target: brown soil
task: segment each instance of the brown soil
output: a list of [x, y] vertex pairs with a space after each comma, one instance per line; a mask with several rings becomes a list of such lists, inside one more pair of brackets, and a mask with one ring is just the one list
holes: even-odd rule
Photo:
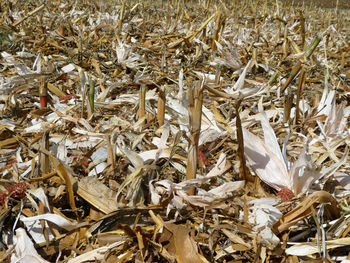
[[329, 8], [336, 8], [337, 6], [337, 1], [338, 3], [338, 8], [341, 9], [350, 9], [350, 1], [348, 0], [305, 0], [284, 0], [284, 2], [288, 3], [289, 5], [292, 1], [293, 5], [301, 5], [304, 3], [307, 5], [311, 5], [316, 7]]

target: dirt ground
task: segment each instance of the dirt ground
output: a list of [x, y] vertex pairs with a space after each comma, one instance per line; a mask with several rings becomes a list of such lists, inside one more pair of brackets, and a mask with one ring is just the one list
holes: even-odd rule
[[304, 3], [308, 5], [312, 5], [317, 7], [330, 8], [335, 8], [337, 5], [337, 1], [338, 3], [338, 8], [345, 9], [346, 9], [350, 8], [350, 0], [295, 0], [291, 1], [289, 0], [285, 0], [283, 1], [289, 4], [290, 4], [292, 1], [294, 5], [300, 5]]

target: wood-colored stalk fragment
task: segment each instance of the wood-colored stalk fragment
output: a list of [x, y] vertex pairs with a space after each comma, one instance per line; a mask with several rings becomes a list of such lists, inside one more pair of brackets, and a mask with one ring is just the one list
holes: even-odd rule
[[284, 59], [288, 56], [289, 44], [288, 37], [287, 39], [288, 33], [288, 27], [289, 26], [285, 25], [284, 35], [284, 39], [282, 47], [283, 51], [283, 59]]
[[107, 166], [109, 167], [109, 171], [110, 171], [112, 175], [114, 170], [115, 172], [116, 167], [116, 163], [115, 156], [112, 143], [111, 140], [111, 136], [106, 136], [107, 146]]
[[183, 18], [185, 15], [185, 9], [186, 5], [185, 4], [185, 0], [182, 0], [182, 10], [181, 17]]
[[[138, 118], [139, 120], [143, 118], [145, 118], [146, 113], [145, 106], [146, 93], [147, 89], [146, 85], [142, 84], [140, 87], [139, 105], [139, 109]], [[145, 123], [144, 121], [143, 124]]]
[[[46, 227], [45, 220], [41, 219], [40, 222], [42, 229], [44, 237], [46, 242], [46, 246], [50, 245], [49, 244], [49, 233], [47, 228]], [[39, 211], [38, 211], [40, 215], [45, 214], [45, 208], [42, 202], [40, 200], [39, 202]]]
[[208, 0], [207, 0], [206, 9], [207, 11], [209, 9], [210, 3], [212, 1]]
[[300, 25], [300, 31], [302, 44], [302, 48], [304, 51], [305, 47], [305, 20], [303, 14], [303, 13], [300, 9], [299, 13]]
[[283, 85], [281, 89], [281, 93], [283, 93], [285, 90], [287, 88], [294, 78], [298, 73], [300, 70], [302, 66], [302, 64], [300, 60], [293, 68], [288, 78], [284, 84]]
[[123, 0], [122, 6], [120, 11], [120, 15], [118, 23], [118, 29], [120, 33], [121, 31], [123, 22], [125, 11], [126, 0]]
[[305, 70], [303, 69], [301, 69], [300, 75], [299, 77], [297, 93], [296, 104], [296, 112], [295, 123], [297, 124], [299, 120], [300, 110], [299, 106], [300, 104], [300, 100], [302, 96], [304, 83], [305, 83]]
[[221, 10], [219, 10], [216, 15], [215, 24], [215, 28], [214, 35], [212, 41], [212, 46], [211, 44], [212, 51], [215, 51], [216, 50], [216, 46], [215, 41], [218, 41], [219, 32], [221, 27], [221, 23], [224, 21], [221, 21], [221, 18], [222, 14]]
[[167, 3], [166, 16], [165, 31], [167, 31], [170, 21], [170, 0], [167, 0]]
[[340, 65], [341, 69], [344, 69], [345, 65], [345, 60], [346, 52], [342, 52], [341, 61], [341, 67]]
[[274, 41], [275, 39], [275, 42], [279, 42], [280, 41], [281, 27], [281, 21], [277, 19], [275, 20], [276, 30], [277, 28], [276, 33]]
[[[192, 41], [194, 37], [196, 37], [203, 29], [203, 33], [205, 30], [204, 30], [208, 23], [215, 17], [216, 13], [214, 13], [204, 22], [203, 23], [199, 28], [199, 29], [194, 32], [189, 33], [189, 34], [182, 38], [173, 42], [169, 43], [167, 47], [170, 48], [174, 48], [180, 44], [185, 41]], [[203, 42], [205, 42], [204, 39]]]
[[94, 112], [94, 103], [95, 87], [95, 82], [92, 80], [90, 80], [89, 83], [89, 92], [88, 97], [89, 105], [88, 110], [89, 108], [88, 113], [88, 119], [89, 117], [89, 120]]
[[47, 106], [47, 82], [43, 79], [42, 78], [41, 84], [39, 90], [40, 102], [41, 108], [46, 108]]
[[157, 119], [159, 127], [163, 126], [164, 123], [165, 109], [166, 98], [164, 86], [159, 89], [158, 99], [157, 112]]
[[200, 27], [194, 34], [190, 35], [189, 40], [192, 41], [194, 37], [196, 37], [200, 31], [201, 32], [204, 29], [211, 20], [215, 17], [215, 13], [213, 14], [205, 21], [204, 21]]
[[218, 84], [220, 83], [221, 71], [221, 67], [219, 66], [216, 67], [215, 79], [215, 83]]
[[[79, 63], [82, 63], [83, 59], [83, 36], [81, 35], [80, 34], [78, 38], [79, 40], [77, 44], [79, 45], [77, 45], [78, 47], [78, 57]], [[82, 29], [80, 29], [81, 31], [82, 33]]]
[[252, 49], [252, 64], [253, 72], [256, 72], [259, 66], [258, 67], [257, 56], [257, 50], [254, 46]]
[[258, 2], [256, 2], [253, 8], [254, 12], [254, 28], [257, 29], [258, 27], [259, 21], [258, 23], [259, 19], [257, 13], [258, 15], [258, 5], [260, 8], [261, 4]]
[[290, 116], [291, 110], [293, 103], [293, 99], [294, 95], [295, 94], [291, 93], [289, 94], [283, 98], [284, 104], [284, 123], [290, 123]]
[[203, 43], [206, 43], [207, 39], [207, 35], [205, 27], [202, 31], [202, 39]]
[[[40, 170], [41, 174], [44, 174], [49, 173], [49, 156], [46, 154], [45, 153], [41, 153], [40, 158]], [[49, 131], [45, 129], [41, 140], [41, 146], [43, 150], [49, 151]]]
[[44, 9], [45, 8], [45, 4], [43, 4], [41, 5], [32, 11], [27, 14], [27, 15], [15, 22], [10, 26], [15, 27], [21, 23], [25, 20], [32, 16], [38, 12]]
[[300, 49], [296, 42], [290, 37], [288, 37], [288, 42], [289, 40], [290, 45], [293, 49], [295, 53], [302, 53], [302, 50], [304, 49]]
[[[189, 122], [191, 135], [190, 136], [188, 155], [187, 164], [186, 179], [188, 180], [196, 178], [197, 164], [198, 145], [200, 133], [201, 123], [202, 108], [203, 98], [203, 90], [202, 88], [203, 84], [203, 80], [201, 83], [197, 82], [194, 88], [189, 88], [188, 93], [189, 106], [188, 110], [189, 114]], [[195, 189], [189, 189], [188, 194], [192, 195], [195, 193]]]
[[181, 10], [180, 5], [180, 1], [177, 1], [177, 9], [176, 14], [175, 21], [178, 21], [180, 17], [180, 8]]

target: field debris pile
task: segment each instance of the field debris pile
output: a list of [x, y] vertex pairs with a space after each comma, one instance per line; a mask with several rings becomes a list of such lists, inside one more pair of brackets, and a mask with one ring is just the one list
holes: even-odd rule
[[133, 1], [54, 0], [42, 4], [38, 1], [0, 1], [0, 26], [0, 258], [0, 262], [181, 262], [185, 263], [222, 262], [350, 262], [350, 165], [348, 160], [350, 141], [350, 10], [337, 5], [332, 8], [265, 0], [239, 1], [203, 0]]

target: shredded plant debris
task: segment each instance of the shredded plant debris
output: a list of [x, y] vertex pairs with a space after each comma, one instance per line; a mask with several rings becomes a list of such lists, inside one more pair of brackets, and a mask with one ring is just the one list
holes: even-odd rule
[[138, 1], [134, 0], [34, 1], [0, 1], [0, 228], [1, 232], [0, 262], [180, 262], [184, 263], [231, 262], [350, 262], [350, 164], [348, 160], [350, 141], [350, 9], [348, 1], [285, 1], [253, 0], [249, 1], [201, 0]]

